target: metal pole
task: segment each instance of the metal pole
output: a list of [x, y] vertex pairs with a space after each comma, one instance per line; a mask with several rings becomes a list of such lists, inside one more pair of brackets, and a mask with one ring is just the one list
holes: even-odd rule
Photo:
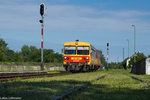
[[123, 49], [123, 62], [124, 60], [124, 47]]
[[136, 51], [136, 26], [135, 25], [131, 25], [134, 27], [134, 64], [136, 61], [136, 57], [135, 59]]
[[41, 70], [44, 70], [43, 57], [43, 34], [44, 22], [44, 17], [42, 15], [42, 20], [43, 22], [41, 24]]
[[107, 65], [106, 70], [108, 70], [108, 47], [107, 50]]
[[42, 2], [42, 4], [40, 4], [40, 12], [42, 19], [40, 20], [41, 26], [41, 70], [44, 70], [43, 57], [43, 35], [44, 21], [44, 7], [45, 9], [44, 5], [45, 6]]
[[130, 55], [129, 54], [129, 39], [127, 39], [128, 43], [128, 59]]
[[108, 61], [109, 51], [108, 53], [109, 49], [109, 43], [107, 43], [107, 65], [106, 70], [108, 70]]
[[134, 62], [136, 62], [136, 56], [135, 58], [136, 54], [136, 28], [134, 24], [134, 51], [135, 55], [134, 58]]

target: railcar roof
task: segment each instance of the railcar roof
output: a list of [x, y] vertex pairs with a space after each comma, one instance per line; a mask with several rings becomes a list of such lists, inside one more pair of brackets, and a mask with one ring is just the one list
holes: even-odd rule
[[90, 46], [91, 44], [86, 42], [82, 42], [78, 41], [79, 42], [67, 42], [63, 44], [66, 45], [81, 45]]

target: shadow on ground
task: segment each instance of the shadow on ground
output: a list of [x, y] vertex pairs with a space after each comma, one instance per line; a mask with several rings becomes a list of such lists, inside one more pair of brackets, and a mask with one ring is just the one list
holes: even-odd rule
[[[83, 84], [87, 82], [83, 82], [71, 80], [67, 80], [65, 81], [52, 81], [46, 82], [48, 81], [34, 82], [27, 82], [19, 81], [3, 83], [0, 83], [0, 98], [5, 97], [19, 97], [23, 98], [20, 100], [49, 100], [47, 99], [53, 98], [60, 95], [65, 92]], [[103, 84], [99, 84], [95, 85], [90, 84], [85, 88], [75, 93], [68, 97], [66, 100], [148, 100], [150, 97], [150, 89], [141, 89], [133, 90], [129, 88], [120, 88], [122, 87], [116, 88], [109, 88], [109, 86]]]
[[150, 86], [149, 88], [135, 89], [125, 88], [121, 88], [121, 86], [118, 86], [118, 88], [110, 88], [109, 86], [102, 84], [98, 85], [91, 85], [86, 88], [84, 88], [81, 92], [80, 90], [77, 94], [77, 92], [74, 94], [70, 96], [66, 99], [64, 100], [149, 100], [150, 98]]

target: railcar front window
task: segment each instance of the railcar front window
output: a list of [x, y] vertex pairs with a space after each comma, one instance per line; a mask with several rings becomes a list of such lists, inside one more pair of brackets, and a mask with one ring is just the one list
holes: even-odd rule
[[64, 50], [65, 48], [65, 52], [63, 53], [68, 54], [76, 54], [76, 47], [74, 46], [65, 46]]
[[89, 55], [89, 47], [87, 46], [78, 46], [77, 49], [77, 54], [80, 55]]

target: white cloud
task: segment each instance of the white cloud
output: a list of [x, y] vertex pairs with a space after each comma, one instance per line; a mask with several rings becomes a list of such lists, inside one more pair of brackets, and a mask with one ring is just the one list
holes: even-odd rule
[[2, 15], [0, 17], [0, 23], [1, 21], [0, 28], [3, 29], [31, 29], [31, 27], [33, 28], [37, 27], [36, 23], [38, 22], [38, 17], [39, 19], [38, 15], [40, 15], [37, 10], [38, 9], [40, 9], [37, 6], [33, 5], [25, 5], [27, 6], [23, 5], [14, 6], [12, 5], [2, 5], [4, 6], [0, 6], [0, 11]]
[[120, 11], [103, 11], [100, 13], [107, 15], [108, 15], [116, 17], [120, 17], [127, 18], [130, 17], [128, 18], [132, 17], [130, 18], [134, 17], [145, 16], [149, 16], [150, 14], [150, 12], [145, 12], [133, 10], [120, 10], [122, 11], [118, 10]]
[[[150, 16], [150, 12], [146, 12], [133, 10], [113, 11], [99, 10], [89, 7], [82, 6], [64, 5], [47, 5], [45, 20], [45, 25], [49, 30], [54, 31], [71, 31], [88, 32], [115, 32], [125, 31], [129, 30], [130, 25], [132, 24], [136, 24], [136, 25], [141, 27], [144, 25], [149, 26], [150, 24], [149, 25], [150, 20], [143, 19], [142, 17], [149, 16]], [[39, 28], [40, 24], [38, 21], [41, 18], [39, 12], [39, 6], [37, 5], [17, 5], [19, 6], [11, 5], [1, 5], [0, 7], [0, 11], [2, 15], [1, 17], [0, 15], [0, 23], [1, 21], [0, 28], [3, 29], [27, 29], [27, 30]]]
[[150, 14], [150, 12], [134, 11], [99, 11], [99, 10], [87, 7], [74, 6], [66, 5], [60, 6], [62, 5], [51, 5], [47, 7], [47, 24], [51, 29], [52, 30], [58, 29], [63, 30], [67, 30], [65, 31], [71, 30], [86, 31], [90, 32], [101, 31], [113, 32], [122, 31], [128, 30], [131, 24], [136, 24], [140, 26], [145, 25], [149, 25], [149, 21], [145, 20], [142, 19], [143, 16], [149, 16]]

